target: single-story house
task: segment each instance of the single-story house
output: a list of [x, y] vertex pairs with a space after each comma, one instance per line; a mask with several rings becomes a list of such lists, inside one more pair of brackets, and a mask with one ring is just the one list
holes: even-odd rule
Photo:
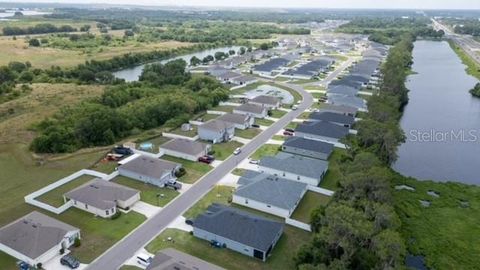
[[233, 195], [233, 202], [240, 205], [281, 217], [286, 218], [290, 217], [300, 202], [307, 190], [307, 184], [281, 178], [269, 174], [256, 172], [257, 171], [248, 171], [239, 179], [238, 184], [240, 185]]
[[243, 76], [233, 78], [229, 81], [231, 81], [231, 83], [239, 85], [247, 85], [255, 83], [259, 80], [258, 79], [252, 76], [246, 75], [241, 75]]
[[344, 105], [337, 105], [327, 104], [323, 104], [323, 105], [319, 110], [319, 112], [330, 112], [342, 114], [354, 117], [357, 113], [358, 109], [357, 108]]
[[345, 138], [349, 133], [349, 128], [328, 122], [322, 121], [317, 121], [313, 122], [305, 122], [297, 126], [295, 130], [295, 136], [304, 138], [309, 139], [322, 141], [332, 143], [338, 143], [340, 139]]
[[259, 171], [265, 173], [281, 177], [289, 180], [296, 181], [310, 185], [317, 186], [323, 178], [328, 169], [328, 162], [323, 160], [308, 158], [307, 157], [281, 152], [274, 156], [269, 156], [262, 158], [259, 162]]
[[218, 76], [217, 77], [218, 80], [225, 83], [231, 83], [233, 78], [236, 78], [242, 76], [242, 74], [230, 71], [227, 72]]
[[247, 103], [248, 104], [243, 104], [233, 109], [233, 113], [240, 114], [249, 115], [255, 118], [264, 118], [268, 116], [268, 108], [261, 106], [253, 104]]
[[234, 137], [234, 133], [235, 125], [232, 123], [223, 121], [216, 119], [212, 119], [203, 124], [198, 127], [198, 132], [199, 138], [206, 141], [210, 141], [214, 143], [218, 143], [225, 142], [230, 140]]
[[123, 209], [129, 209], [134, 204], [140, 200], [140, 191], [115, 183], [100, 179], [94, 179], [64, 194], [64, 201], [71, 200], [73, 201], [73, 206], [80, 209], [104, 218], [108, 218], [114, 215], [118, 211], [116, 207]]
[[284, 226], [283, 223], [275, 221], [224, 205], [218, 204], [213, 204], [208, 207], [206, 212], [197, 216], [193, 222], [193, 236], [209, 241], [214, 241], [225, 247], [243, 254], [252, 257], [265, 261], [282, 235]]
[[314, 112], [309, 115], [308, 120], [309, 121], [313, 122], [314, 121], [323, 121], [328, 122], [342, 126], [350, 128], [354, 124], [355, 120], [355, 118], [351, 116], [336, 113], [330, 112]]
[[279, 106], [280, 108], [280, 99], [279, 99], [276, 97], [265, 95], [260, 95], [248, 101], [251, 104], [253, 104], [265, 107], [269, 109], [277, 109]]
[[36, 211], [33, 211], [25, 216], [1, 228], [0, 229], [0, 251], [27, 263], [32, 266], [37, 266], [38, 263], [44, 264], [48, 261], [59, 255], [61, 249], [67, 249], [74, 244], [75, 239], [80, 237], [80, 229], [55, 219]]
[[241, 129], [243, 130], [251, 127], [254, 123], [254, 117], [245, 114], [227, 113], [217, 118], [217, 119], [222, 121], [231, 123], [235, 125], [235, 128]]
[[330, 104], [337, 105], [342, 105], [356, 108], [359, 110], [366, 110], [367, 106], [366, 107], [366, 102], [365, 100], [361, 98], [356, 96], [352, 96], [337, 94], [331, 94], [327, 93], [328, 101]]
[[333, 151], [334, 145], [330, 143], [320, 141], [312, 140], [300, 137], [290, 137], [283, 143], [282, 147], [282, 151], [293, 154], [324, 160], [328, 160], [328, 159]]
[[163, 152], [164, 154], [184, 159], [193, 161], [197, 161], [201, 157], [208, 154], [211, 148], [211, 145], [205, 143], [183, 139], [178, 138], [169, 141], [165, 143], [160, 146], [160, 152]]
[[142, 182], [150, 184], [161, 187], [164, 187], [166, 183], [175, 181], [176, 179], [175, 173], [181, 168], [181, 164], [176, 163], [168, 161], [142, 155], [118, 167], [119, 174], [123, 176], [138, 180]]
[[147, 267], [146, 270], [225, 270], [225, 269], [205, 261], [198, 258], [172, 248], [168, 248], [163, 250], [162, 250], [156, 254], [151, 262]]

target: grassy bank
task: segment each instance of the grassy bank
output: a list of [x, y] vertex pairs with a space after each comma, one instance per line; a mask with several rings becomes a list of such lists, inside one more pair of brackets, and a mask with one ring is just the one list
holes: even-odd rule
[[462, 61], [462, 63], [466, 65], [466, 72], [471, 75], [477, 78], [478, 79], [480, 79], [480, 65], [479, 65], [459, 46], [454, 42], [450, 40], [449, 43], [451, 48], [452, 48]]

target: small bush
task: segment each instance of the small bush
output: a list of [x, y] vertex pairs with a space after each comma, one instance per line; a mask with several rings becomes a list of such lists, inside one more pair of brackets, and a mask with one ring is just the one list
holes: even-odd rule
[[121, 213], [122, 212], [118, 211], [113, 215], [111, 216], [111, 220], [113, 220], [118, 219], [121, 215]]
[[75, 238], [73, 246], [76, 247], [80, 247], [81, 245], [81, 239], [77, 237], [78, 238]]
[[175, 171], [175, 175], [177, 178], [181, 177], [186, 174], [186, 172], [185, 168], [181, 167], [176, 173]]

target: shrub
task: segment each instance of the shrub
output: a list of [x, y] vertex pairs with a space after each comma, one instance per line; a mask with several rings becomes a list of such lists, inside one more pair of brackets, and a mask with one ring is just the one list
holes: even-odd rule
[[178, 171], [175, 172], [175, 176], [178, 178], [181, 177], [186, 174], [186, 172], [185, 168], [181, 167]]
[[77, 237], [78, 238], [75, 238], [73, 245], [75, 247], [80, 247], [81, 245], [81, 239]]
[[110, 219], [112, 220], [116, 220], [117, 219], [121, 216], [121, 212], [119, 211], [118, 211], [113, 215], [112, 215]]

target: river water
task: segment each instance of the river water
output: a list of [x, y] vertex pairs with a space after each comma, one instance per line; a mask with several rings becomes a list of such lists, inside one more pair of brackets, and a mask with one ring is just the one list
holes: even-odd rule
[[[215, 52], [222, 51], [220, 52], [228, 53], [229, 50], [233, 50], [237, 53], [241, 46], [232, 46], [230, 47], [224, 47], [204, 50], [199, 52], [188, 54], [183, 55], [158, 62], [163, 64], [169, 61], [178, 59], [182, 59], [189, 63], [191, 58], [195, 56], [200, 59], [202, 59], [207, 56], [210, 55], [214, 56]], [[121, 70], [113, 73], [114, 76], [118, 78], [123, 79], [128, 82], [137, 81], [143, 70], [146, 65], [137, 66]]]
[[416, 41], [413, 52], [414, 63], [413, 70], [416, 74], [408, 77], [407, 86], [409, 90], [409, 101], [401, 120], [401, 126], [407, 137], [406, 142], [399, 147], [398, 153], [399, 157], [393, 168], [404, 175], [410, 176], [423, 180], [448, 181], [456, 181], [471, 184], [480, 184], [480, 99], [471, 96], [468, 91], [479, 81], [465, 72], [465, 67], [447, 42], [425, 41]]

